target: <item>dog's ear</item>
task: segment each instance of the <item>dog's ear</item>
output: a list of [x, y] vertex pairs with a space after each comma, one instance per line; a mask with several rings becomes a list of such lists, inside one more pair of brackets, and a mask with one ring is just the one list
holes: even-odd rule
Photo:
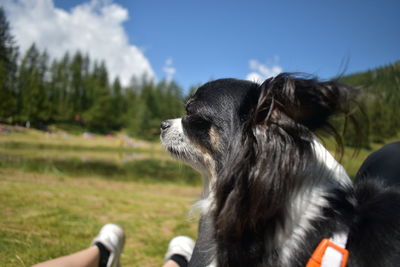
[[333, 81], [321, 82], [314, 78], [305, 78], [299, 75], [283, 73], [273, 78], [267, 79], [260, 87], [260, 96], [253, 117], [253, 125], [264, 123], [270, 123], [286, 116], [292, 119], [297, 123], [301, 124], [313, 131], [326, 125], [329, 117], [336, 113], [349, 113], [349, 104], [356, 94], [356, 90], [349, 86]]

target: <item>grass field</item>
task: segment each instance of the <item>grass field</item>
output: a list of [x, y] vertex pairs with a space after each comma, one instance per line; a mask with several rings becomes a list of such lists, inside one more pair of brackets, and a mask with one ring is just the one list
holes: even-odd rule
[[77, 251], [88, 246], [102, 225], [108, 222], [115, 222], [123, 226], [127, 234], [126, 246], [122, 258], [122, 265], [127, 266], [161, 266], [168, 241], [174, 236], [183, 234], [195, 237], [197, 226], [196, 219], [188, 220], [188, 212], [191, 204], [199, 197], [201, 180], [198, 174], [180, 163], [173, 161], [158, 144], [136, 142], [131, 146], [121, 145], [120, 138], [95, 137], [87, 138], [55, 134], [51, 136], [35, 131], [23, 131], [0, 136], [0, 266], [29, 266], [38, 262]]
[[[160, 266], [168, 242], [173, 236], [183, 234], [195, 237], [197, 225], [196, 219], [188, 220], [188, 212], [191, 204], [197, 199], [201, 189], [201, 181], [199, 175], [189, 168], [171, 159], [159, 144], [142, 142], [124, 137], [78, 136], [71, 136], [64, 133], [46, 134], [35, 130], [20, 131], [0, 135], [0, 266], [29, 266], [35, 263], [70, 253], [87, 247], [102, 225], [108, 222], [116, 222], [126, 229], [127, 239], [122, 261], [123, 266]], [[353, 152], [350, 148], [341, 160], [352, 177], [363, 160], [373, 150], [361, 150], [357, 157], [351, 157]], [[377, 149], [380, 145], [373, 145], [373, 149]]]

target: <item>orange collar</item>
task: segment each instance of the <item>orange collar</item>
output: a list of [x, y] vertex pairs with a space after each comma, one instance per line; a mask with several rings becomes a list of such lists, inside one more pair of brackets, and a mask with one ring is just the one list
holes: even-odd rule
[[[325, 238], [319, 244], [309, 260], [306, 266], [307, 267], [323, 267], [328, 266], [323, 260], [324, 256], [325, 255], [328, 248], [333, 249], [337, 252], [339, 252], [341, 256], [340, 267], [346, 267], [347, 262], [349, 254], [348, 250], [336, 244], [330, 240]], [[334, 265], [329, 265], [329, 266], [333, 266]], [[336, 262], [338, 262], [337, 259]]]

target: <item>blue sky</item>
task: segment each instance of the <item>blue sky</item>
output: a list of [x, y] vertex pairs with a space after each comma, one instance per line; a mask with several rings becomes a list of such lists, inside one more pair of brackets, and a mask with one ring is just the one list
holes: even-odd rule
[[[259, 73], [260, 77], [275, 67], [279, 70], [305, 72], [315, 74], [322, 78], [330, 78], [341, 72], [346, 64], [346, 73], [361, 71], [391, 63], [400, 59], [400, 1], [393, 0], [371, 1], [336, 0], [272, 1], [215, 1], [205, 0], [201, 1], [177, 0], [164, 1], [160, 0], [116, 0], [102, 2], [108, 4], [116, 4], [128, 12], [129, 17], [121, 23], [129, 42], [141, 50], [158, 79], [165, 77], [164, 67], [175, 69], [173, 78], [186, 89], [191, 85], [202, 83], [212, 79], [225, 77], [246, 78], [253, 72], [258, 72], [263, 67], [267, 72]], [[74, 0], [54, 0], [54, 6], [67, 12], [88, 1]]]
[[[249, 71], [249, 60], [254, 59], [269, 66], [279, 64], [284, 71], [297, 71], [313, 73], [327, 79], [341, 72], [341, 63], [348, 60], [347, 73], [359, 71], [389, 63], [400, 59], [400, 1], [323, 1], [317, 0], [309, 1], [147, 1], [131, 1], [132, 19], [126, 24], [129, 34], [138, 45], [145, 48], [146, 54], [156, 70], [160, 69], [166, 57], [171, 56], [177, 70], [176, 79], [186, 85], [191, 83], [202, 82], [210, 78], [230, 77], [245, 78]], [[276, 57], [280, 58], [278, 62], [274, 62]]]

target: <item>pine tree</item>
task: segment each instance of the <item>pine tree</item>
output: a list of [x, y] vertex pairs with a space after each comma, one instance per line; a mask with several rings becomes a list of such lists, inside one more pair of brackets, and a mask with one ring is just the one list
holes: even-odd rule
[[5, 15], [5, 13], [2, 7], [0, 7], [0, 121], [6, 121], [10, 122], [13, 120], [12, 116], [15, 116], [17, 111], [16, 106], [16, 86], [15, 88], [17, 66], [18, 48], [15, 43], [14, 38], [10, 32], [10, 27]]
[[160, 92], [156, 90], [153, 82], [148, 82], [143, 85], [143, 90], [141, 96], [140, 101], [142, 101], [143, 105], [141, 105], [142, 110], [140, 112], [141, 116], [139, 125], [139, 136], [146, 139], [153, 139], [158, 136], [160, 120], [160, 105], [161, 101], [160, 96]]
[[50, 114], [50, 110], [46, 88], [46, 83], [45, 79], [46, 77], [48, 57], [46, 52], [41, 54], [33, 43], [26, 53], [19, 68], [18, 77], [18, 86], [20, 90], [21, 98], [21, 107], [22, 107], [20, 120], [27, 121], [36, 126], [42, 126], [48, 122]]
[[66, 52], [63, 57], [60, 61], [54, 61], [51, 70], [51, 78], [52, 102], [51, 100], [54, 120], [58, 122], [67, 122], [72, 121], [73, 117], [72, 113], [72, 106], [69, 102], [70, 96], [70, 82], [71, 78], [69, 64], [70, 66], [70, 57], [68, 52]]
[[[351, 75], [342, 78], [342, 81], [359, 88], [363, 96], [360, 101], [369, 118], [369, 128], [364, 132], [369, 132], [370, 140], [374, 142], [385, 142], [385, 140], [395, 137], [400, 131], [400, 118], [398, 115], [398, 111], [400, 104], [400, 61], [396, 62], [396, 63], [369, 71]], [[353, 137], [354, 141], [360, 138], [357, 136]]]
[[103, 133], [107, 133], [112, 130], [116, 129], [116, 125], [113, 114], [114, 109], [111, 94], [110, 89], [108, 85], [108, 74], [104, 61], [99, 65], [96, 64], [92, 75], [94, 88], [93, 103], [89, 109], [84, 113], [84, 120], [85, 124], [91, 131]]
[[122, 91], [122, 87], [120, 83], [118, 76], [117, 79], [116, 77], [112, 86], [112, 96], [113, 114], [115, 122], [115, 128], [119, 129], [122, 128], [125, 123], [125, 114], [127, 111], [127, 104], [126, 100], [124, 96], [125, 92]]

